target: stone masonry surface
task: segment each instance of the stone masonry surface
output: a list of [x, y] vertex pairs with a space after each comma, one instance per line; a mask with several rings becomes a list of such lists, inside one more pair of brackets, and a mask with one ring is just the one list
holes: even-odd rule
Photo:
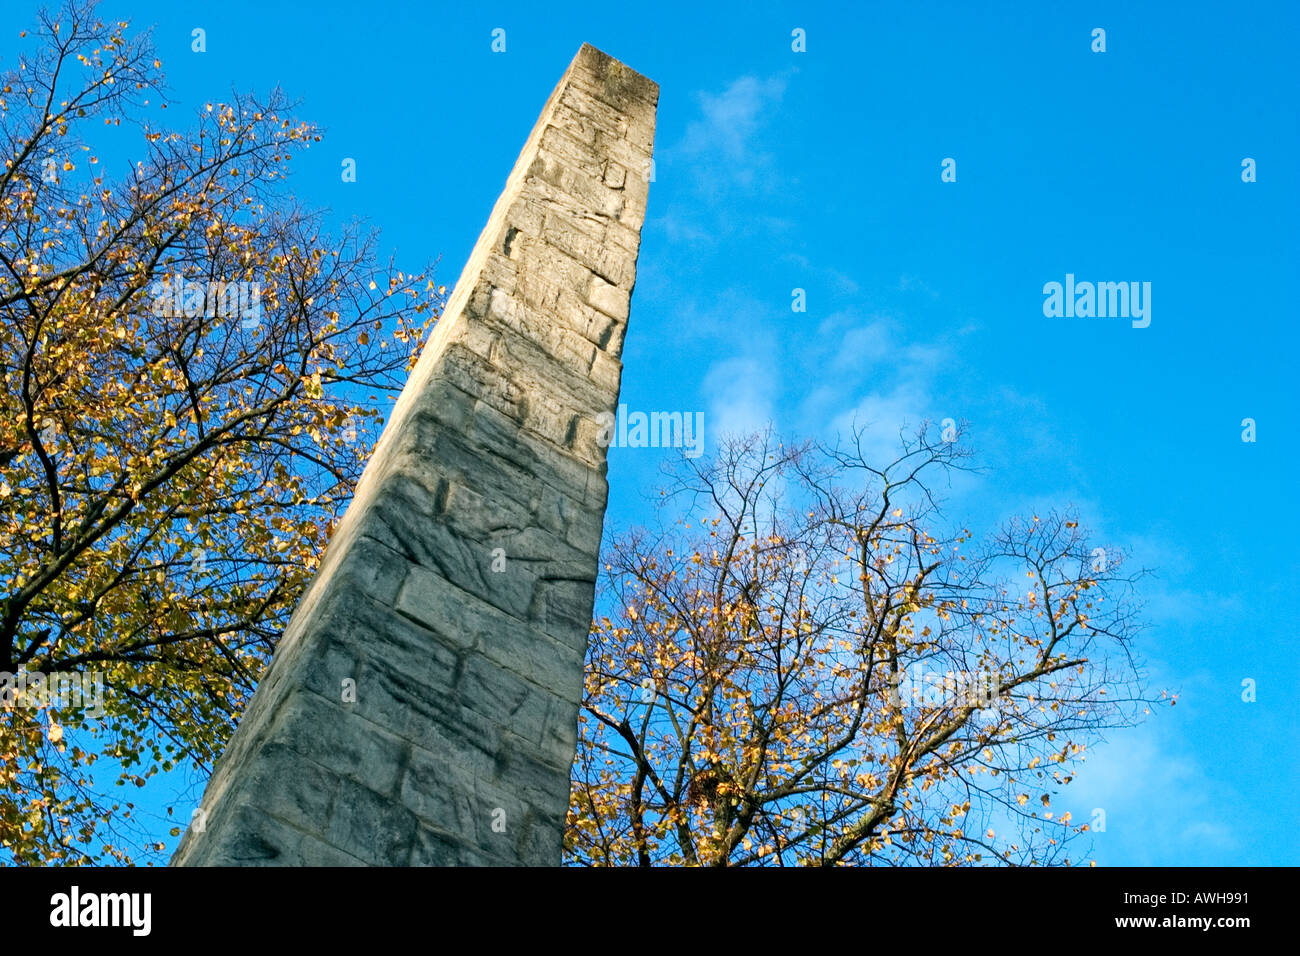
[[[646, 205], [658, 85], [585, 44], [551, 95], [392, 414], [319, 570], [286, 629], [270, 666], [207, 786], [200, 811], [172, 859], [173, 865], [559, 865], [607, 489], [598, 415], [617, 408], [624, 338]], [[355, 702], [345, 701], [345, 681], [355, 681]]]

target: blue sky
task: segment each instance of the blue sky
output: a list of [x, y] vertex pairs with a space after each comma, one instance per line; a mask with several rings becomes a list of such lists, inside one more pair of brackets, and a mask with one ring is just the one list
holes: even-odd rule
[[[1154, 684], [1179, 692], [1178, 704], [1097, 748], [1061, 804], [1081, 819], [1104, 807], [1108, 826], [1093, 845], [1099, 864], [1297, 864], [1295, 695], [1300, 688], [1290, 597], [1297, 577], [1296, 444], [1286, 429], [1297, 420], [1294, 307], [1299, 251], [1295, 51], [1300, 10], [1295, 4], [1121, 3], [930, 3], [827, 5], [749, 3], [721, 12], [696, 4], [471, 4], [104, 1], [103, 14], [153, 27], [179, 121], [207, 101], [280, 85], [327, 134], [298, 164], [294, 193], [306, 204], [370, 220], [406, 268], [440, 256], [439, 280], [454, 282], [548, 93], [581, 43], [591, 42], [661, 84], [656, 163], [626, 350], [622, 399], [631, 409], [703, 411], [708, 434], [774, 421], [785, 432], [828, 439], [854, 420], [875, 422], [883, 450], [904, 422], [965, 418], [984, 473], [953, 485], [948, 509], [978, 530], [1024, 510], [1072, 503], [1099, 536], [1152, 567], [1143, 650]], [[1134, 329], [1126, 318], [1046, 318], [1042, 286], [1070, 274], [1082, 280], [1151, 282], [1151, 326]], [[612, 449], [609, 526], [646, 520], [662, 451]], [[27, 4], [9, 0], [5, 21], [16, 29]], [[207, 30], [207, 53], [190, 52], [192, 28]], [[357, 183], [340, 182], [342, 158], [357, 160]], [[940, 182], [943, 159], [956, 159], [957, 182]], [[792, 289], [806, 290], [807, 312], [791, 312]], [[506, 53], [490, 51], [493, 28], [506, 30]], [[1242, 679], [1257, 681], [1257, 702], [1241, 701]], [[1257, 442], [1242, 442], [1242, 419], [1256, 419]], [[1257, 182], [1242, 182], [1243, 158], [1257, 161]], [[806, 53], [791, 50], [792, 29], [806, 30]], [[1104, 54], [1090, 48], [1097, 27], [1107, 31]]]

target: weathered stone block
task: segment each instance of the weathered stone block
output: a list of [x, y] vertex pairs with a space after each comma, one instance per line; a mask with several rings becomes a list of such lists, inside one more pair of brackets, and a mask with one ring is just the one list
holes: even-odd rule
[[332, 846], [371, 865], [407, 865], [415, 840], [417, 817], [409, 808], [391, 798], [346, 780], [340, 782], [335, 807], [325, 839]]
[[550, 865], [559, 864], [607, 486], [604, 445], [597, 439], [596, 418], [617, 408], [623, 346], [647, 194], [658, 87], [622, 64], [584, 44], [548, 101], [397, 404], [313, 581], [280, 640], [276, 656], [205, 791], [208, 827], [188, 831], [172, 863], [199, 865]]

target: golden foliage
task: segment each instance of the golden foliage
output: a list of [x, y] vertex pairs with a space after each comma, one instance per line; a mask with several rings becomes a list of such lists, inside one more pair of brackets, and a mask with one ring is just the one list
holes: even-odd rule
[[[1040, 768], [1042, 759], [1075, 762], [1098, 729], [1131, 720], [1137, 675], [1127, 665], [1129, 579], [1119, 576], [1120, 555], [1097, 574], [1076, 521], [1053, 515], [1015, 523], [978, 545], [965, 528], [945, 532], [924, 481], [960, 466], [965, 453], [952, 443], [930, 441], [924, 428], [886, 468], [834, 449], [779, 445], [770, 433], [725, 443], [712, 463], [682, 461], [665, 508], [681, 507], [667, 531], [630, 533], [610, 546], [604, 559], [607, 614], [592, 625], [566, 841], [569, 862], [585, 865], [764, 865], [1061, 863], [1067, 841], [1085, 828], [1026, 806], [1025, 787], [1057, 788], [1072, 777]], [[1011, 592], [1016, 579], [1032, 581], [1030, 591]]]
[[[334, 239], [323, 233], [321, 218], [296, 207], [285, 180], [291, 158], [320, 138], [313, 126], [292, 120], [281, 97], [207, 104], [188, 134], [153, 127], [147, 112], [159, 102], [160, 63], [125, 23], [101, 24], [84, 3], [71, 3], [58, 18], [44, 16], [33, 55], [0, 82], [0, 131], [6, 163], [0, 175], [0, 672], [99, 673], [105, 686], [103, 715], [84, 707], [58, 712], [34, 698], [0, 708], [0, 844], [16, 863], [123, 862], [161, 847], [142, 844], [131, 800], [105, 795], [105, 783], [135, 787], [181, 763], [203, 769], [220, 752], [354, 487], [389, 396], [401, 385], [445, 292], [426, 278], [375, 265], [372, 237], [351, 229]], [[142, 156], [122, 181], [110, 182], [83, 136], [124, 122], [139, 129]]]

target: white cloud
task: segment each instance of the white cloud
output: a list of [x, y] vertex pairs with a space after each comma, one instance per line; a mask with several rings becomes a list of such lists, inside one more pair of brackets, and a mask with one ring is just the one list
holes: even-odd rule
[[786, 85], [784, 77], [741, 76], [719, 93], [697, 92], [699, 116], [688, 124], [680, 140], [657, 151], [661, 179], [669, 179], [684, 185], [654, 222], [675, 242], [695, 246], [714, 246], [721, 237], [735, 231], [789, 232], [793, 224], [758, 209], [749, 209], [741, 222], [736, 222], [734, 194], [769, 193], [781, 184], [773, 154], [760, 143], [763, 127], [782, 99]]
[[704, 381], [704, 392], [709, 398], [709, 418], [707, 427], [715, 438], [722, 434], [744, 434], [759, 430], [774, 418], [774, 399], [770, 364], [753, 357], [743, 356], [720, 361], [711, 367]]
[[698, 93], [697, 97], [703, 117], [688, 126], [679, 149], [688, 155], [719, 152], [733, 163], [746, 164], [754, 159], [751, 142], [766, 112], [780, 102], [785, 90], [785, 80], [780, 77], [762, 79], [752, 76], [743, 76], [734, 81], [720, 94]]
[[829, 434], [846, 440], [853, 435], [855, 429], [864, 430], [858, 446], [862, 449], [866, 461], [876, 467], [883, 467], [898, 458], [901, 453], [901, 434], [912, 435], [926, 418], [934, 418], [927, 413], [928, 399], [916, 383], [902, 385], [888, 392], [873, 391], [859, 398], [853, 406], [830, 421]]
[[1168, 736], [1155, 717], [1143, 726], [1111, 734], [1109, 740], [1091, 749], [1074, 782], [1061, 792], [1061, 801], [1079, 823], [1090, 820], [1097, 809], [1105, 812], [1105, 832], [1094, 834], [1095, 857], [1106, 864], [1110, 839], [1138, 858], [1123, 860], [1130, 865], [1191, 865], [1221, 862], [1223, 851], [1235, 849], [1240, 842], [1229, 822], [1222, 817], [1221, 808], [1233, 805], [1235, 797], [1211, 780], [1194, 758], [1187, 755]]
[[855, 428], [868, 428], [863, 446], [873, 461], [885, 464], [898, 457], [901, 429], [911, 434], [923, 421], [942, 419], [931, 397], [934, 378], [948, 366], [948, 347], [936, 342], [907, 342], [898, 322], [888, 313], [878, 312], [865, 316], [850, 308], [825, 317], [808, 344], [795, 348], [787, 337], [753, 333], [754, 322], [764, 314], [755, 304], [735, 295], [723, 296], [710, 316], [696, 317], [734, 348], [733, 354], [713, 363], [702, 382], [716, 432], [753, 431], [766, 425], [780, 408], [784, 421], [775, 424], [806, 436], [832, 441], [849, 438]]

